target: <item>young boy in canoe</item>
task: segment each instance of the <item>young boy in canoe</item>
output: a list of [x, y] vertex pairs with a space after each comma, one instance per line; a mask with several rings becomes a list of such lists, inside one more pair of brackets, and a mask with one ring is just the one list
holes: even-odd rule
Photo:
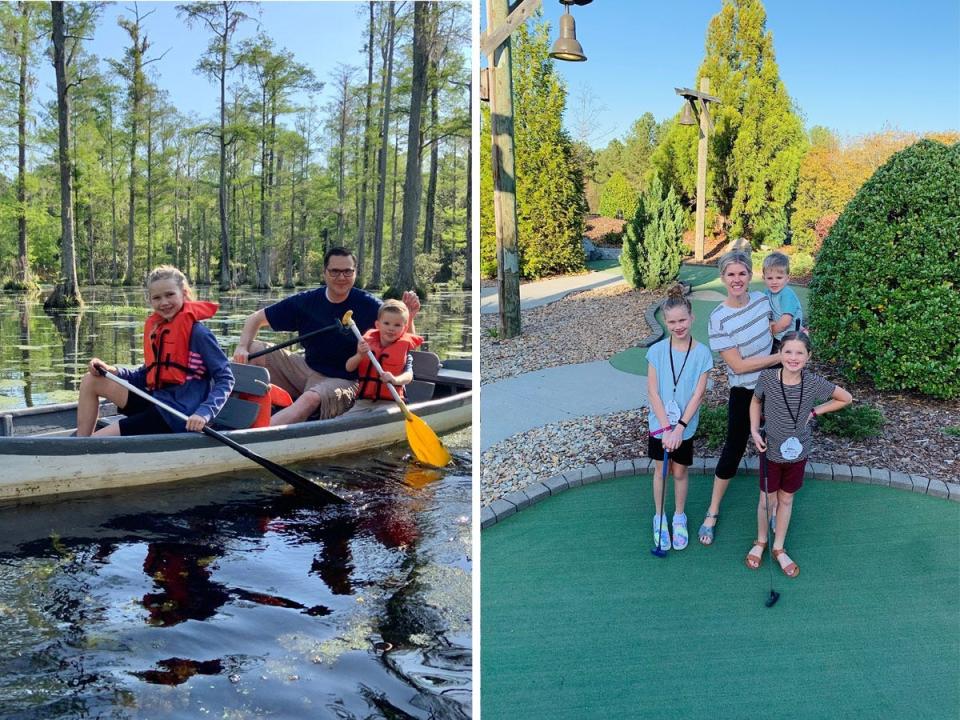
[[[422, 344], [424, 338], [408, 333], [409, 311], [405, 304], [397, 300], [386, 300], [379, 308], [375, 327], [367, 331], [357, 346], [357, 352], [346, 361], [346, 370], [351, 373], [357, 370], [359, 377], [358, 399], [375, 400], [382, 399], [393, 400], [387, 383], [395, 386], [400, 396], [403, 397], [403, 386], [413, 380], [413, 359], [410, 353]], [[384, 370], [383, 376], [379, 375], [367, 355], [368, 351], [373, 353]]]
[[[234, 378], [226, 357], [212, 333], [200, 322], [214, 315], [219, 307], [216, 303], [195, 301], [192, 289], [183, 273], [173, 266], [163, 265], [150, 272], [146, 281], [147, 297], [153, 311], [144, 324], [144, 350], [145, 364], [134, 370], [109, 366], [97, 357], [90, 360], [88, 371], [81, 381], [77, 417], [77, 436], [84, 437], [94, 434], [100, 436], [133, 435], [190, 431], [200, 432], [221, 410], [233, 388]], [[109, 372], [150, 394], [166, 404], [189, 416], [186, 423], [164, 411], [101, 374], [101, 369]], [[101, 397], [111, 400], [126, 417], [95, 432]]]

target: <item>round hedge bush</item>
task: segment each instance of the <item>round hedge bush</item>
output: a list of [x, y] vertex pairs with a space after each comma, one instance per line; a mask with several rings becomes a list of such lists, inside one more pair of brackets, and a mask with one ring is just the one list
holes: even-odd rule
[[869, 378], [878, 389], [915, 390], [937, 398], [960, 398], [960, 143], [949, 146], [930, 140], [923, 140], [893, 155], [860, 189], [841, 214], [824, 241], [815, 266], [811, 290], [811, 324], [814, 344], [820, 357], [836, 362], [847, 379]]

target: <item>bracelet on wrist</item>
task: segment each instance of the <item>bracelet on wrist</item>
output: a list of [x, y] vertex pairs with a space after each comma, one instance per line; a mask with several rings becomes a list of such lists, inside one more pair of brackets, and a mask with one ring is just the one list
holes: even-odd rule
[[678, 421], [678, 425], [682, 426], [683, 428], [687, 428], [689, 424], [681, 419], [679, 420]]

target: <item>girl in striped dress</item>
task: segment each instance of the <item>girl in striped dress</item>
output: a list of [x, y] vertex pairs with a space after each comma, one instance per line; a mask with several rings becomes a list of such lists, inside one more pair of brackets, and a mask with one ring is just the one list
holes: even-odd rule
[[[757, 511], [758, 529], [757, 538], [745, 558], [745, 564], [751, 569], [759, 569], [768, 539], [768, 517], [775, 517], [775, 534], [772, 555], [786, 576], [793, 578], [799, 574], [799, 567], [783, 549], [792, 514], [794, 494], [801, 486], [812, 439], [810, 423], [816, 416], [839, 410], [853, 402], [849, 392], [817, 374], [804, 369], [810, 357], [810, 341], [805, 333], [792, 331], [784, 335], [781, 350], [783, 369], [767, 369], [760, 373], [750, 406], [750, 431], [758, 450], [767, 454], [765, 477], [761, 466], [760, 495]], [[765, 422], [766, 438], [761, 433], [761, 419]]]

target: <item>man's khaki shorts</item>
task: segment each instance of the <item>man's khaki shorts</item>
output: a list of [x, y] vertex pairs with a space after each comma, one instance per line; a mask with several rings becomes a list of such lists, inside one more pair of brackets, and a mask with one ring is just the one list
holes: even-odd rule
[[[321, 403], [313, 415], [322, 419], [329, 419], [342, 414], [352, 407], [358, 394], [358, 381], [336, 378], [330, 378], [310, 368], [301, 354], [294, 354], [282, 349], [252, 360], [251, 364], [261, 365], [268, 369], [272, 382], [287, 391], [295, 400], [305, 393], [310, 392], [317, 394]], [[260, 341], [254, 341], [249, 345], [251, 354], [270, 346]]]

